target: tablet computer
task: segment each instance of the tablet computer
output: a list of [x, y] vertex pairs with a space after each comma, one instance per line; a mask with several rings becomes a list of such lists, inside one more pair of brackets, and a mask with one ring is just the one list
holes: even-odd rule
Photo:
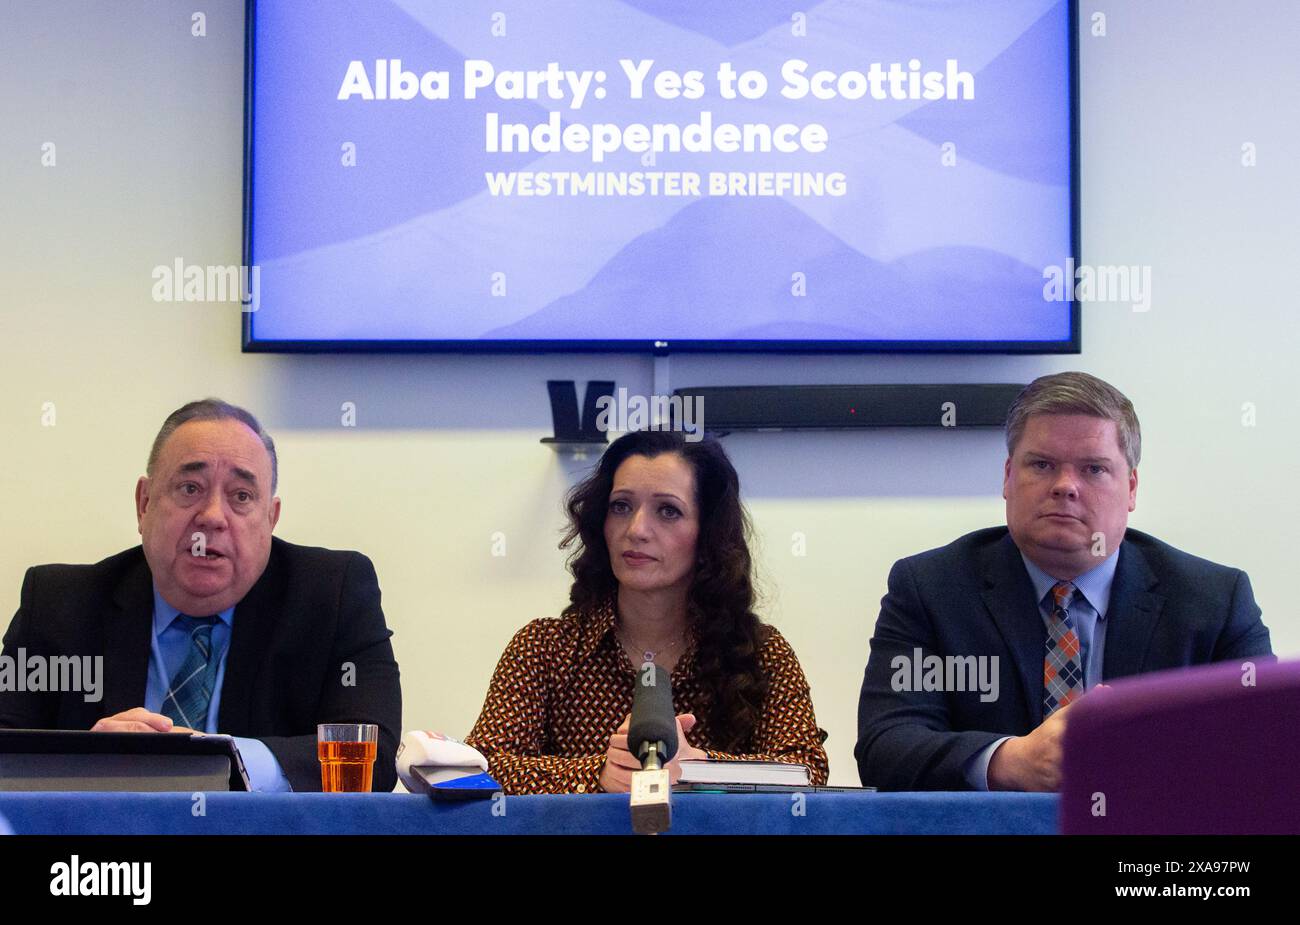
[[153, 791], [157, 792], [246, 791], [251, 789], [247, 773], [233, 737], [219, 734], [98, 732], [58, 730], [0, 730], [0, 791]]
[[690, 782], [673, 785], [673, 792], [728, 793], [788, 793], [807, 792], [820, 793], [855, 793], [874, 792], [878, 789], [874, 787], [862, 787], [819, 785], [793, 785], [742, 783], [714, 783]]

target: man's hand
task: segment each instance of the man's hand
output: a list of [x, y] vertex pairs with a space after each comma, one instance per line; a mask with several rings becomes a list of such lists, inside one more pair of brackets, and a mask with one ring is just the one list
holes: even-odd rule
[[[628, 751], [627, 734], [631, 718], [630, 713], [610, 739], [604, 767], [600, 775], [599, 782], [601, 789], [607, 792], [629, 792], [631, 788], [631, 774], [641, 770], [641, 762]], [[703, 751], [689, 744], [684, 734], [694, 727], [697, 721], [693, 714], [683, 714], [676, 717], [678, 744], [676, 754], [665, 766], [669, 772], [670, 783], [675, 784], [680, 778], [682, 772], [679, 761], [686, 759], [702, 759], [706, 757]]]
[[[1054, 713], [1036, 729], [1026, 736], [1009, 739], [996, 749], [990, 761], [987, 778], [989, 790], [1011, 790], [1053, 792], [1059, 789], [1061, 772], [1063, 735], [1068, 721], [1067, 712], [1083, 698], [1079, 698]], [[1099, 692], [1111, 690], [1110, 685], [1098, 684], [1087, 691], [1086, 696], [1098, 696]]]
[[988, 790], [1050, 792], [1059, 789], [1062, 758], [1062, 739], [1070, 711], [1079, 700], [1075, 700], [1053, 713], [1041, 725], [1025, 736], [1010, 738], [995, 750], [988, 768]]
[[153, 713], [141, 707], [137, 707], [97, 721], [90, 731], [101, 732], [150, 732], [198, 734], [196, 730], [174, 725], [171, 719], [161, 714]]

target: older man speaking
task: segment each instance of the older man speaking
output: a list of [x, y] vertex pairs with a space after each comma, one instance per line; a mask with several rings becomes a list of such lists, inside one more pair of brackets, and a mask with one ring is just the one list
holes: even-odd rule
[[0, 690], [0, 727], [153, 732], [218, 732], [235, 736], [256, 790], [320, 790], [321, 779], [316, 750], [316, 724], [330, 722], [375, 723], [380, 729], [373, 783], [376, 790], [391, 790], [395, 783], [395, 757], [401, 710], [399, 677], [373, 566], [363, 554], [293, 545], [271, 536], [280, 514], [275, 443], [249, 412], [213, 398], [187, 404], [165, 419], [135, 493], [141, 545], [89, 566], [49, 565], [28, 569], [19, 608], [2, 642], [5, 656], [23, 651], [24, 658], [103, 657], [102, 691], [94, 698], [69, 690]]

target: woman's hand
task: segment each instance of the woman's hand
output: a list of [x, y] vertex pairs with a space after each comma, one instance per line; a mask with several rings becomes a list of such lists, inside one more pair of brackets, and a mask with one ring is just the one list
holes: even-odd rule
[[[641, 770], [641, 762], [628, 751], [627, 735], [631, 717], [629, 714], [610, 738], [604, 767], [599, 777], [599, 786], [606, 792], [629, 792], [631, 787], [631, 776], [633, 772]], [[671, 784], [677, 783], [681, 775], [680, 761], [686, 759], [703, 759], [707, 757], [703, 751], [689, 744], [685, 734], [696, 725], [695, 715], [687, 713], [676, 716], [678, 744], [677, 752], [667, 766]]]
[[707, 756], [704, 751], [691, 745], [686, 737], [686, 732], [692, 729], [697, 723], [696, 717], [690, 713], [677, 715], [678, 748], [670, 765], [677, 766], [676, 774], [673, 778], [673, 783], [677, 782], [681, 772], [678, 762], [685, 760], [707, 760]]

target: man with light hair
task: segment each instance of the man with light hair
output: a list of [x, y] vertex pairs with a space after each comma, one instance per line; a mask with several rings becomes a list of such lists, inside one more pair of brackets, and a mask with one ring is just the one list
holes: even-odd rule
[[[1140, 426], [1131, 402], [1113, 386], [1084, 372], [1067, 372], [1038, 378], [1022, 391], [1008, 411], [1003, 491], [1008, 525], [969, 533], [949, 545], [900, 560], [892, 569], [874, 633], [859, 702], [859, 736], [855, 752], [863, 784], [894, 790], [1054, 790], [1059, 787], [1062, 736], [1072, 705], [1091, 688], [1111, 679], [1169, 668], [1271, 655], [1270, 639], [1245, 572], [1197, 558], [1127, 526], [1128, 514], [1135, 509], [1141, 448]], [[899, 683], [903, 668], [931, 657], [974, 657], [996, 667], [998, 697], [984, 699], [979, 691], [938, 689], [943, 685]]]
[[378, 756], [373, 774], [374, 790], [391, 790], [396, 782], [395, 759], [401, 708], [399, 678], [373, 567], [364, 554], [293, 545], [271, 535], [279, 519], [278, 464], [274, 442], [250, 412], [214, 398], [177, 408], [163, 423], [134, 491], [141, 545], [92, 565], [44, 565], [27, 570], [19, 608], [3, 640], [4, 655], [102, 657], [102, 697], [91, 701], [75, 691], [0, 690], [0, 728], [75, 729], [121, 732], [225, 733], [236, 737], [255, 790], [321, 790], [315, 727], [323, 722], [372, 723], [378, 725]]

